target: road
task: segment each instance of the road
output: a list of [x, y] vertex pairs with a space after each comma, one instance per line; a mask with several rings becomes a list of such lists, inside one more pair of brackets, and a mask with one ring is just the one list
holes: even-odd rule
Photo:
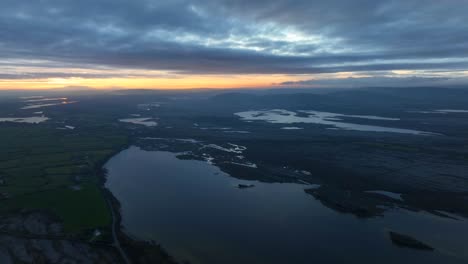
[[117, 229], [121, 227], [117, 226], [118, 224], [116, 217], [116, 213], [114, 212], [114, 208], [109, 198], [107, 197], [106, 196], [106, 201], [110, 209], [112, 218], [112, 235], [113, 241], [112, 245], [118, 250], [121, 256], [125, 263], [126, 264], [131, 264], [131, 262], [126, 253], [121, 246], [117, 235]]

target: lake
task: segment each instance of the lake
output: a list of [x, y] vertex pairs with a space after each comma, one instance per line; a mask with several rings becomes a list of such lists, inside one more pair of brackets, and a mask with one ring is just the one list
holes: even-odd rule
[[[156, 241], [178, 260], [188, 260], [194, 264], [234, 264], [289, 263], [293, 264], [326, 263], [466, 263], [468, 259], [468, 233], [467, 222], [438, 217], [425, 213], [419, 213], [402, 210], [391, 210], [382, 217], [370, 219], [359, 219], [352, 215], [338, 213], [324, 206], [304, 191], [309, 185], [270, 183], [241, 180], [231, 177], [215, 166], [203, 161], [177, 159], [175, 153], [158, 151], [146, 151], [133, 146], [113, 157], [105, 166], [109, 170], [106, 186], [121, 203], [122, 224], [126, 233], [139, 239]], [[394, 246], [386, 233], [390, 230], [413, 236], [436, 248], [435, 252], [422, 251]], [[238, 184], [256, 185], [252, 188], [239, 189]]]

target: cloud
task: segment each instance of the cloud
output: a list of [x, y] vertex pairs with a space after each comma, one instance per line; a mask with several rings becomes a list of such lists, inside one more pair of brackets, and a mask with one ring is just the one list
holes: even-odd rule
[[166, 74], [150, 73], [136, 73], [121, 71], [116, 72], [111, 70], [105, 71], [100, 71], [100, 73], [78, 72], [74, 72], [72, 69], [68, 72], [66, 70], [59, 72], [44, 71], [46, 72], [35, 71], [15, 73], [0, 73], [0, 80], [14, 80], [37, 79], [60, 78], [89, 78], [93, 79], [116, 78], [176, 78], [178, 77]]
[[462, 78], [434, 77], [416, 77], [418, 76], [400, 77], [374, 76], [376, 77], [359, 77], [337, 78], [313, 80], [297, 81], [289, 81], [281, 83], [280, 86], [291, 87], [322, 87], [345, 88], [381, 87], [438, 87], [442, 86], [451, 87], [464, 85], [464, 86], [468, 85], [468, 77]]
[[[343, 72], [398, 70], [419, 70], [438, 69], [447, 71], [468, 69], [468, 2], [455, 0], [435, 1], [407, 0], [380, 1], [360, 0], [356, 1], [264, 0], [253, 1], [241, 0], [132, 0], [51, 0], [37, 1], [3, 0], [0, 4], [0, 57], [4, 60], [37, 60], [48, 61], [48, 67], [57, 68], [65, 64], [85, 68], [107, 67], [121, 69], [162, 70], [185, 74], [309, 74]], [[7, 78], [27, 78], [35, 74], [21, 73], [21, 66], [17, 66], [19, 72]], [[6, 66], [0, 62], [0, 69]]]

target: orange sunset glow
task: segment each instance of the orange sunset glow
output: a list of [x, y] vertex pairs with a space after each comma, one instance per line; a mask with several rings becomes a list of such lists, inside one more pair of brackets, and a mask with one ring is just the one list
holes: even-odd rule
[[[0, 89], [38, 89], [57, 88], [73, 86], [84, 86], [99, 89], [110, 89], [115, 88], [138, 89], [142, 88], [149, 89], [155, 88], [166, 89], [212, 88], [257, 88], [270, 87], [285, 81], [290, 81], [293, 77], [284, 75], [252, 75], [218, 76], [215, 75], [211, 76], [183, 76], [175, 78], [143, 78], [139, 77], [125, 78], [57, 78], [39, 79], [17, 80], [0, 80]], [[292, 79], [300, 81], [308, 78], [299, 76]]]

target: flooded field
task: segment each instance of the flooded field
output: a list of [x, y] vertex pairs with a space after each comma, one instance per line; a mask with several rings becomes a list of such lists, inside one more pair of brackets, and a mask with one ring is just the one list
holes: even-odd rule
[[144, 117], [142, 118], [131, 118], [119, 119], [119, 121], [125, 123], [129, 123], [133, 124], [146, 126], [148, 127], [157, 126], [157, 122], [152, 119], [153, 118]]
[[437, 135], [434, 133], [424, 131], [373, 125], [351, 123], [350, 121], [345, 121], [345, 119], [361, 119], [387, 121], [397, 121], [401, 119], [397, 118], [384, 117], [368, 115], [349, 115], [334, 113], [306, 110], [299, 111], [295, 112], [281, 109], [273, 109], [275, 110], [249, 111], [235, 113], [235, 115], [239, 117], [244, 121], [262, 121], [277, 124], [295, 124], [299, 123], [312, 124], [319, 124], [328, 126], [339, 129], [372, 132], [383, 132], [418, 135]]
[[0, 122], [5, 122], [24, 123], [30, 123], [35, 124], [44, 122], [50, 119], [44, 116], [38, 116], [36, 117], [16, 117], [0, 118]]

